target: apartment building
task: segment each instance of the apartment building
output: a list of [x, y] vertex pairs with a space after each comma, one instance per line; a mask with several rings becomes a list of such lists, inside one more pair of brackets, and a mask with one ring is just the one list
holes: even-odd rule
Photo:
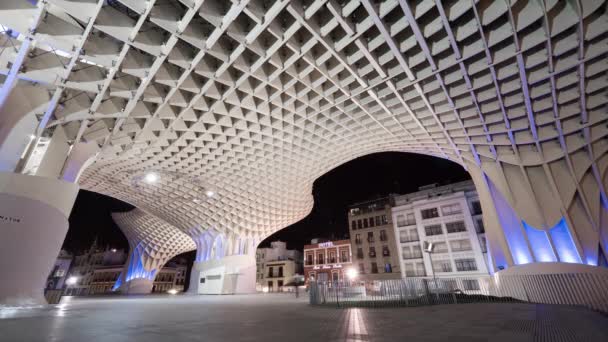
[[313, 239], [310, 244], [304, 246], [304, 275], [307, 283], [312, 280], [337, 282], [342, 281], [346, 278], [346, 272], [352, 265], [352, 253], [350, 240], [322, 241], [318, 239]]
[[301, 275], [302, 271], [302, 253], [297, 250], [287, 250], [285, 242], [279, 241], [274, 241], [269, 248], [258, 248], [256, 251], [256, 288], [258, 291], [271, 292], [285, 291], [290, 290], [283, 285], [291, 283], [296, 275]]
[[[403, 277], [420, 277], [429, 276], [447, 277], [488, 275], [486, 241], [479, 199], [472, 181], [466, 181], [443, 186], [431, 185], [422, 187], [416, 192], [404, 195], [394, 196], [394, 205], [392, 209], [392, 219], [394, 232], [399, 246], [398, 253]], [[425, 244], [433, 243], [432, 256], [424, 252]]]
[[394, 228], [393, 228], [391, 211], [392, 197], [352, 205], [349, 209], [348, 216], [350, 228], [350, 239], [353, 252], [353, 264], [358, 271], [361, 280], [379, 280], [400, 278], [400, 265]]

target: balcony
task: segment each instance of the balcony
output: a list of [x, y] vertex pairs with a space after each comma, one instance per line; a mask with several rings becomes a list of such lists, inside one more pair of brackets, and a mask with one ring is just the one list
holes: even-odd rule
[[369, 252], [369, 257], [374, 258], [376, 257], [376, 253], [374, 252]]
[[357, 258], [359, 259], [363, 259], [364, 257], [363, 253], [357, 253]]

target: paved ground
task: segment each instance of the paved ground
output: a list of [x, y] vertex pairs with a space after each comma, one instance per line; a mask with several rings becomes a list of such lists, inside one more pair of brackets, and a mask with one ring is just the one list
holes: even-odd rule
[[113, 342], [202, 341], [208, 342], [221, 341], [288, 341], [406, 341], [485, 341], [608, 341], [608, 317], [580, 308], [522, 304], [468, 304], [407, 308], [357, 309], [342, 309], [310, 307], [304, 297], [297, 301], [291, 295], [262, 294], [245, 296], [174, 296], [129, 298], [121, 297], [94, 299], [77, 299], [61, 305], [32, 309], [0, 309], [0, 341], [69, 341], [78, 342], [109, 341]]

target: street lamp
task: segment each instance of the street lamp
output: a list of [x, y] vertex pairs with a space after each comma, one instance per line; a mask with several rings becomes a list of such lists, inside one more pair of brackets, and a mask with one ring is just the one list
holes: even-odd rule
[[69, 277], [66, 281], [66, 284], [70, 286], [73, 285], [75, 285], [78, 281], [78, 277], [74, 276]]
[[349, 268], [346, 272], [346, 275], [348, 279], [352, 281], [353, 280], [358, 276], [358, 272], [357, 270], [353, 268]]
[[436, 274], [435, 276], [435, 274], [434, 267], [432, 259], [432, 255], [435, 247], [434, 243], [425, 240], [424, 245], [424, 252], [428, 253], [431, 265], [431, 270], [435, 287], [437, 292]]

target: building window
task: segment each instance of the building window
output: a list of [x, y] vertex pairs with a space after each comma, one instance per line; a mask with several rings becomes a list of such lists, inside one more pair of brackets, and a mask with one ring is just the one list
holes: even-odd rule
[[422, 258], [422, 254], [421, 247], [419, 246], [405, 246], [403, 247], [402, 248], [402, 255], [403, 259], [407, 259]]
[[381, 219], [383, 225], [388, 224], [387, 215], [383, 215], [382, 214]]
[[380, 233], [380, 241], [387, 241], [387, 237], [386, 232], [385, 230], [381, 230]]
[[363, 259], [364, 257], [362, 248], [357, 248], [357, 258], [359, 259]]
[[306, 264], [309, 265], [313, 265], [313, 256], [312, 254], [308, 254], [307, 256], [307, 260]]
[[439, 217], [439, 214], [437, 208], [431, 208], [427, 209], [421, 210], [421, 213], [422, 219], [427, 219]]
[[369, 256], [372, 257], [376, 257], [376, 254], [375, 247], [371, 246], [370, 248], [369, 246]]
[[408, 213], [406, 217], [406, 225], [415, 225], [416, 223], [415, 214], [413, 213]]
[[369, 220], [369, 225], [370, 227], [374, 227], [375, 225], [374, 217], [370, 217]]
[[283, 277], [283, 268], [281, 265], [278, 270], [278, 277]]
[[487, 246], [486, 237], [484, 236], [479, 236], [479, 240], [482, 253], [486, 253], [487, 251]]
[[442, 214], [445, 216], [459, 214], [462, 212], [461, 209], [460, 204], [457, 203], [449, 205], [443, 206], [442, 207]]
[[476, 221], [477, 225], [476, 226], [476, 231], [478, 234], [485, 233], [485, 228], [483, 223], [483, 219], [482, 218], [478, 218]]
[[468, 259], [456, 259], [455, 262], [456, 267], [457, 271], [475, 271], [477, 270], [477, 266], [475, 260], [470, 258]]
[[359, 263], [359, 272], [360, 274], [364, 274], [365, 272], [364, 264], [363, 263]]
[[355, 237], [355, 243], [357, 244], [361, 244], [361, 238], [360, 234], [356, 234]]
[[375, 242], [374, 241], [374, 237], [373, 232], [368, 232], [367, 241], [371, 243]]
[[450, 260], [433, 260], [433, 268], [434, 272], [452, 272], [452, 269]]
[[434, 245], [433, 252], [436, 253], [447, 253], [448, 251], [447, 243], [445, 242], [435, 242]]
[[340, 252], [341, 254], [340, 262], [344, 263], [349, 261], [348, 258], [348, 251], [344, 250], [343, 250]]
[[324, 255], [322, 254], [318, 254], [317, 257], [317, 264], [324, 264]]
[[469, 291], [476, 290], [480, 290], [480, 288], [478, 280], [474, 279], [464, 279], [463, 281], [462, 279], [464, 291], [465, 290]]
[[352, 230], [356, 230], [357, 229], [357, 225], [355, 220], [354, 219], [351, 223], [351, 228]]
[[271, 278], [273, 277], [273, 267], [269, 267], [268, 272], [268, 277]]
[[464, 239], [460, 240], [456, 240], [450, 241], [451, 248], [452, 252], [465, 251], [471, 251], [472, 249], [471, 241], [468, 239]]
[[363, 228], [361, 220], [359, 220], [361, 219], [357, 220], [357, 225], [358, 229], [362, 229]]
[[417, 262], [415, 263], [406, 263], [405, 266], [405, 275], [408, 277], [413, 277], [426, 276], [426, 273], [423, 262]]
[[428, 236], [439, 235], [443, 234], [443, 232], [440, 224], [437, 224], [435, 225], [426, 226], [425, 229], [425, 235]]
[[333, 252], [330, 252], [330, 258], [329, 263], [336, 263], [336, 257], [335, 252], [331, 251]]
[[400, 231], [400, 242], [403, 243], [411, 242], [415, 241], [419, 241], [418, 232], [416, 228], [412, 228], [408, 229], [405, 229]]
[[382, 252], [383, 256], [390, 256], [390, 251], [388, 247], [389, 246], [383, 246], [382, 248]]
[[381, 220], [380, 216], [375, 216], [375, 224], [376, 226], [380, 226], [381, 224]]
[[376, 262], [372, 262], [371, 265], [371, 273], [374, 274], [378, 273], [378, 269], [377, 264]]
[[384, 272], [387, 273], [392, 273], [392, 267], [390, 263], [386, 263], [384, 268]]
[[472, 215], [478, 215], [482, 214], [482, 209], [479, 201], [475, 201], [471, 203]]
[[368, 222], [367, 218], [364, 218], [363, 221], [363, 226], [364, 228], [368, 228]]
[[446, 227], [447, 233], [463, 232], [467, 230], [466, 229], [464, 221], [454, 221], [456, 222], [452, 222], [446, 223]]
[[397, 215], [397, 226], [401, 227], [406, 225], [406, 220], [404, 215]]

